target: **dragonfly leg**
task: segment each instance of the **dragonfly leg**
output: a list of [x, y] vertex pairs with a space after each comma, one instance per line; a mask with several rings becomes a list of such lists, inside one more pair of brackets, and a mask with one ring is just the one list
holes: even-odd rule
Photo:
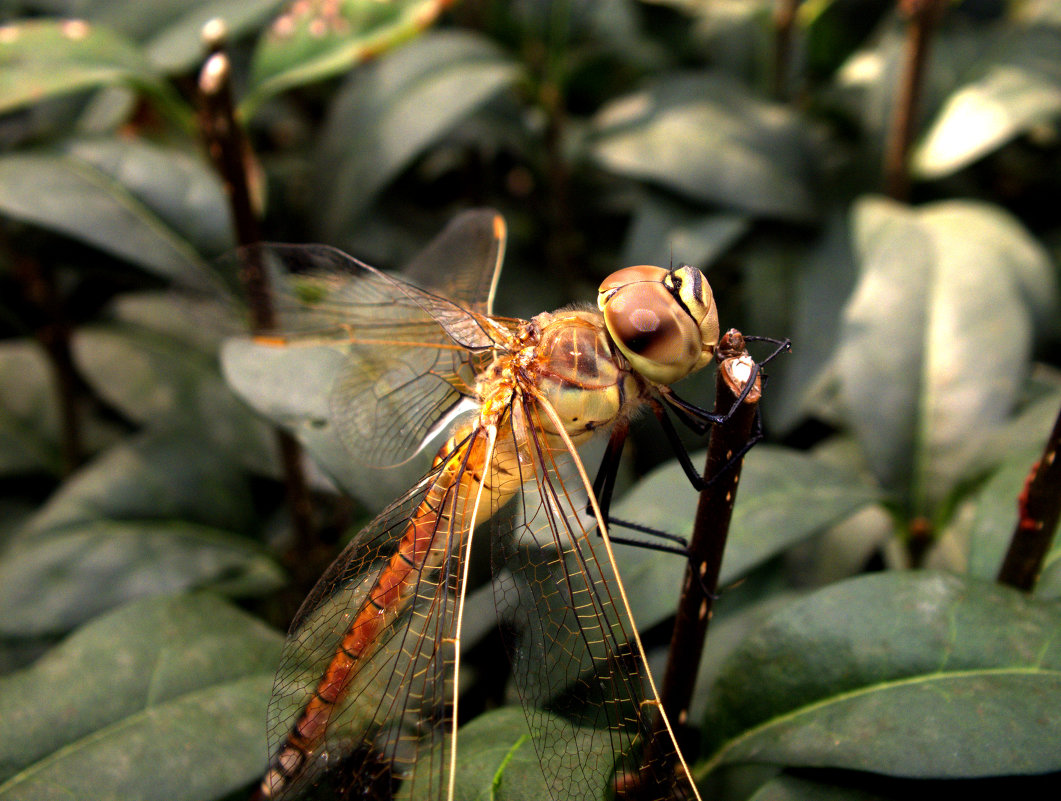
[[765, 383], [766, 377], [762, 368], [780, 354], [791, 349], [790, 340], [778, 340], [770, 338], [748, 336], [745, 340], [770, 342], [778, 346], [761, 362], [755, 363], [742, 391], [729, 410], [724, 413], [714, 413], [682, 399], [668, 387], [660, 387], [660, 396], [683, 423], [696, 433], [701, 435], [707, 432], [711, 426], [725, 423], [736, 413], [753, 388], [756, 378], [762, 373]]
[[[688, 556], [687, 539], [646, 526], [612, 517], [609, 512], [622, 451], [628, 432], [628, 422], [624, 420], [617, 424], [613, 430], [593, 483], [593, 489], [602, 518], [610, 529], [614, 526], [634, 531], [668, 541], [673, 544], [658, 543], [627, 537], [610, 535], [611, 542]], [[587, 501], [586, 513], [593, 515], [593, 504]]]
[[[767, 341], [777, 346], [761, 363], [755, 363], [742, 391], [728, 411], [722, 414], [713, 413], [682, 399], [667, 387], [661, 388], [660, 397], [683, 423], [697, 434], [704, 434], [710, 426], [724, 424], [735, 414], [754, 386], [757, 377], [762, 376], [764, 386], [768, 378], [762, 368], [781, 353], [791, 349], [790, 340], [778, 340], [773, 338], [749, 336], [744, 339], [751, 341]], [[693, 487], [700, 493], [737, 465], [747, 452], [764, 437], [761, 409], [756, 408], [755, 425], [752, 435], [739, 451], [730, 458], [714, 476], [704, 478], [692, 464], [688, 452], [664, 409], [658, 404], [654, 404], [653, 409], [663, 428], [669, 442]]]
[[[628, 423], [622, 420], [613, 431], [593, 484], [593, 490], [604, 521], [610, 527], [615, 526], [667, 541], [662, 543], [620, 536], [610, 536], [613, 542], [654, 550], [688, 556], [688, 542], [685, 538], [650, 527], [612, 517], [610, 507], [621, 454], [628, 431]], [[763, 365], [791, 347], [789, 340], [780, 340], [764, 337], [746, 337], [746, 340], [771, 342], [778, 347], [761, 362], [755, 364], [742, 392], [728, 411], [723, 414], [715, 414], [682, 399], [666, 387], [661, 388], [661, 397], [684, 424], [698, 434], [703, 434], [713, 425], [723, 424], [737, 411], [753, 387]], [[700, 493], [735, 467], [751, 448], [764, 437], [761, 410], [756, 409], [755, 427], [751, 437], [713, 477], [705, 478], [692, 463], [689, 453], [662, 404], [653, 401], [652, 406], [668, 441], [691, 485]], [[592, 514], [592, 503], [587, 503], [586, 513]]]
[[690, 483], [698, 492], [702, 492], [734, 468], [747, 453], [764, 437], [761, 410], [757, 408], [752, 435], [736, 453], [712, 477], [703, 477], [692, 463], [688, 450], [682, 442], [672, 421], [661, 406], [654, 406], [654, 410], [671, 447]]

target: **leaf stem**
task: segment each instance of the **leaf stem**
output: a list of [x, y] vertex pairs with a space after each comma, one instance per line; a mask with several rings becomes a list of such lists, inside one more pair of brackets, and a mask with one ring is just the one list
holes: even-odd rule
[[[250, 176], [247, 166], [251, 153], [241, 125], [236, 117], [233, 100], [230, 63], [224, 49], [225, 28], [216, 21], [210, 21], [204, 28], [204, 37], [211, 52], [201, 70], [198, 83], [200, 102], [200, 128], [208, 152], [223, 182], [238, 242], [243, 248], [240, 252], [240, 281], [250, 308], [252, 332], [266, 332], [276, 327], [276, 314], [271, 301], [267, 276], [258, 250], [245, 247], [261, 240], [258, 214], [252, 199]], [[309, 554], [313, 547], [312, 506], [302, 464], [301, 448], [290, 434], [278, 429], [276, 435], [294, 533], [294, 554]]]
[[886, 194], [897, 200], [906, 200], [910, 194], [909, 152], [913, 139], [932, 35], [950, 0], [899, 0], [899, 11], [907, 20], [907, 36], [905, 45], [904, 64], [884, 156], [884, 179]]
[[1023, 490], [1018, 498], [1019, 518], [997, 578], [998, 582], [1026, 591], [1033, 589], [1041, 573], [1044, 561], [1051, 547], [1061, 516], [1061, 462], [1058, 458], [1058, 452], [1061, 447], [1061, 410], [1041, 457], [1031, 468]]

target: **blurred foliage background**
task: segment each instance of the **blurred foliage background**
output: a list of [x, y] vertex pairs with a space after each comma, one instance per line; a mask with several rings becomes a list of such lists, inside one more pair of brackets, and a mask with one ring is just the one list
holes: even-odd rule
[[[296, 0], [3, 0], [0, 4], [0, 679], [0, 798], [215, 798], [244, 793], [265, 765], [264, 713], [286, 620], [341, 543], [416, 476], [358, 475], [291, 411], [321, 404], [321, 379], [285, 364], [259, 373], [243, 362], [221, 364], [221, 343], [247, 329], [244, 317], [217, 288], [237, 284], [230, 252], [252, 231], [267, 241], [330, 243], [378, 267], [400, 268], [462, 208], [487, 205], [503, 212], [511, 233], [496, 311], [522, 317], [594, 297], [598, 281], [622, 265], [690, 263], [706, 270], [726, 329], [793, 339], [794, 353], [772, 363], [763, 408], [768, 442], [748, 455], [691, 721], [702, 734], [689, 759], [704, 791], [717, 798], [903, 798], [989, 779], [996, 788], [1037, 794], [1061, 771], [1061, 549], [1051, 548], [1031, 593], [994, 581], [1017, 523], [1017, 498], [1061, 407], [1057, 283], [1061, 238], [1061, 6], [1054, 0], [805, 0], [465, 0]], [[686, 535], [697, 500], [649, 424], [631, 447], [616, 515]], [[211, 74], [233, 98], [237, 127], [219, 136], [240, 143], [250, 227], [240, 227], [209, 147], [203, 24], [224, 18], [224, 70]], [[624, 548], [619, 563], [648, 643], [665, 646], [683, 560]], [[283, 418], [324, 468], [307, 463], [313, 550], [295, 554], [275, 435], [251, 405]], [[488, 711], [469, 725], [468, 742], [518, 742], [522, 716]], [[470, 670], [497, 645], [491, 601], [470, 625]], [[534, 759], [507, 765], [503, 795], [537, 797]], [[477, 685], [477, 710], [505, 704], [504, 677]], [[495, 771], [478, 766], [461, 777], [468, 796], [493, 786]], [[710, 406], [711, 375], [677, 387], [682, 396]]]

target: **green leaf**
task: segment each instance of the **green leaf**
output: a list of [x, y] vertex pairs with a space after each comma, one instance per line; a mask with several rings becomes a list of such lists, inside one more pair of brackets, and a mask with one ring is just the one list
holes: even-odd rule
[[197, 437], [250, 469], [276, 475], [273, 432], [236, 397], [222, 379], [217, 355], [222, 341], [234, 329], [233, 311], [222, 303], [174, 293], [138, 293], [119, 297], [111, 309], [115, 322], [80, 329], [74, 337], [73, 350], [77, 366], [95, 392], [138, 424], [161, 423], [194, 431]]
[[[782, 775], [764, 784], [747, 801], [882, 801], [893, 796], [881, 795], [861, 788], [813, 781], [789, 775]], [[880, 783], [879, 777], [874, 777], [876, 782]]]
[[[59, 476], [64, 469], [61, 453], [61, 438], [60, 413], [53, 369], [40, 345], [33, 340], [7, 340], [0, 343], [0, 475], [34, 472], [45, 472]], [[117, 427], [87, 414], [85, 409], [79, 407], [81, 446], [90, 453], [114, 442], [121, 435]]]
[[949, 97], [913, 154], [912, 167], [922, 177], [931, 179], [949, 175], [993, 151], [1010, 140], [1040, 124], [1048, 124], [1061, 114], [1061, 67], [1056, 56], [1061, 49], [1061, 29], [1046, 25], [1028, 28], [1013, 26], [1005, 30], [1003, 42], [976, 63], [976, 73]]
[[481, 715], [460, 729], [458, 744], [457, 779], [458, 797], [465, 799], [491, 799], [495, 801], [530, 801], [549, 797], [549, 789], [534, 747], [523, 710], [518, 707], [505, 707]]
[[156, 598], [125, 607], [80, 629], [31, 667], [0, 681], [0, 799], [78, 798], [83, 799], [216, 799], [249, 783], [263, 770], [265, 758], [265, 712], [281, 638], [246, 614], [211, 596], [198, 595]]
[[232, 532], [249, 532], [254, 526], [253, 502], [244, 476], [186, 433], [147, 434], [110, 450], [74, 474], [28, 522], [3, 553], [0, 563], [0, 632], [8, 635], [29, 636], [64, 632], [96, 614], [136, 598], [205, 586], [239, 595], [258, 594], [276, 587], [282, 581], [279, 570], [258, 544]]
[[962, 778], [1046, 772], [1061, 769], [1061, 754], [1055, 746], [1061, 736], [1061, 717], [1043, 713], [1061, 704], [1061, 605], [1035, 601], [1011, 589], [943, 574], [895, 572], [862, 577], [831, 586], [791, 605], [756, 630], [727, 662], [713, 690], [708, 729], [715, 753], [706, 767], [741, 762], [864, 770], [896, 777]]
[[[843, 519], [878, 498], [878, 491], [850, 471], [837, 468], [817, 458], [775, 446], [758, 446], [745, 459], [720, 578], [720, 586], [729, 585], [774, 556]], [[613, 516], [687, 538], [690, 534], [698, 497], [676, 460], [651, 472], [613, 507]], [[653, 625], [674, 612], [686, 562], [671, 555], [630, 548], [620, 554], [620, 569], [640, 629]], [[703, 455], [692, 455], [694, 464], [702, 463]], [[675, 588], [674, 593], [660, 592], [660, 588]]]
[[429, 468], [423, 459], [413, 459], [406, 465], [385, 469], [366, 467], [344, 445], [333, 422], [329, 401], [334, 383], [346, 357], [341, 348], [333, 346], [281, 348], [259, 345], [248, 339], [231, 339], [224, 344], [221, 355], [223, 375], [233, 391], [262, 415], [291, 432], [328, 476], [339, 486], [373, 510], [379, 510], [411, 486]]
[[181, 239], [198, 254], [208, 259], [215, 258], [235, 247], [233, 228], [223, 187], [212, 167], [198, 153], [150, 144], [144, 140], [98, 139], [71, 140], [63, 148], [65, 153], [97, 170], [108, 179], [113, 181], [157, 218], [159, 223]]
[[35, 531], [55, 530], [108, 518], [123, 521], [177, 519], [236, 531], [252, 531], [255, 526], [254, 506], [245, 477], [232, 464], [205, 449], [184, 431], [150, 431], [116, 446], [81, 469], [62, 486], [36, 515], [31, 528]]
[[[809, 252], [783, 249], [777, 257], [784, 260], [782, 267], [794, 277], [785, 295], [791, 315], [791, 333], [786, 332], [796, 344], [791, 353], [771, 364], [766, 414], [771, 426], [788, 431], [807, 416], [833, 422], [838, 415], [827, 404], [835, 395], [835, 354], [839, 344], [838, 330], [843, 309], [855, 284], [857, 275], [846, 222], [833, 215], [829, 219], [821, 236]], [[764, 257], [757, 255], [756, 262]]]
[[[204, 58], [202, 35], [203, 25], [214, 18], [224, 20], [228, 41], [236, 41], [244, 34], [256, 31], [282, 4], [283, 0], [199, 0], [195, 2], [180, 0], [173, 4], [177, 12], [176, 16], [166, 20], [164, 24], [154, 26], [148, 31], [150, 36], [144, 44], [146, 55], [158, 69], [171, 73], [188, 71], [197, 66]], [[135, 3], [142, 8], [145, 4]]]
[[111, 86], [127, 86], [149, 95], [161, 110], [182, 126], [190, 126], [192, 112], [164, 78], [158, 74], [134, 44], [108, 29], [78, 20], [36, 20], [16, 22], [0, 27], [0, 114], [69, 93]]
[[[503, 707], [479, 716], [459, 730], [456, 787], [456, 797], [460, 799], [489, 799], [493, 801], [536, 801], [547, 798], [581, 798], [580, 790], [589, 790], [594, 798], [602, 797], [605, 787], [584, 787], [587, 777], [609, 776], [614, 767], [613, 746], [606, 729], [577, 727], [556, 718], [559, 728], [547, 729], [538, 725], [539, 731], [561, 731], [567, 739], [559, 743], [534, 742], [523, 710], [518, 707]], [[577, 753], [584, 769], [584, 775], [572, 777], [547, 776], [537, 755], [536, 746], [548, 752], [550, 748]], [[536, 718], [555, 717], [538, 709]], [[425, 794], [413, 792], [409, 797], [417, 801]]]
[[[201, 195], [214, 189], [204, 177], [191, 178], [195, 170], [184, 154], [126, 143], [127, 156], [118, 156], [115, 142], [108, 145], [73, 145], [67, 154], [12, 154], [0, 157], [0, 213], [76, 238], [165, 278], [204, 287], [211, 278], [208, 265], [196, 250], [195, 243], [204, 240], [217, 244], [215, 222], [203, 223], [202, 233], [186, 234], [169, 226], [162, 213], [194, 232], [204, 213], [225, 214]], [[81, 154], [100, 163], [100, 167], [82, 158]]]
[[422, 151], [460, 123], [466, 117], [516, 79], [517, 67], [494, 45], [483, 37], [461, 31], [445, 31], [426, 36], [355, 73], [336, 97], [317, 150], [317, 186], [321, 188], [319, 228], [330, 241], [340, 241], [358, 217], [370, 206], [377, 194], [417, 157]]
[[292, 3], [286, 12], [276, 19], [255, 52], [252, 68], [252, 84], [243, 105], [245, 116], [250, 117], [262, 100], [284, 90], [337, 75], [404, 42], [431, 24], [448, 0], [341, 0], [337, 3]]
[[751, 222], [745, 215], [724, 213], [704, 213], [692, 210], [653, 192], [638, 208], [626, 238], [620, 264], [668, 264], [674, 259], [703, 269], [717, 259], [750, 230]]
[[999, 209], [979, 203], [957, 201], [934, 204], [915, 210], [879, 198], [860, 201], [854, 212], [854, 229], [861, 274], [842, 321], [837, 362], [847, 417], [879, 482], [902, 497], [907, 515], [931, 516], [941, 502], [975, 468], [980, 469], [983, 447], [1009, 414], [1029, 371], [1034, 322], [1055, 304], [1056, 290], [1048, 255], [1013, 218]]
[[812, 218], [816, 205], [810, 188], [815, 159], [811, 146], [797, 117], [787, 108], [757, 100], [736, 83], [721, 74], [670, 75], [643, 90], [608, 104], [596, 117], [592, 155], [606, 169], [627, 177], [651, 182], [696, 201], [763, 216], [802, 221]]
[[[892, 115], [907, 63], [907, 27], [901, 15], [891, 14], [883, 17], [880, 24], [858, 52], [853, 53], [836, 73], [834, 87], [829, 100], [843, 107], [850, 122], [859, 128], [862, 158], [880, 159], [888, 145]], [[930, 114], [942, 104], [955, 87], [956, 77], [967, 73], [984, 55], [993, 37], [990, 25], [942, 25], [935, 29], [929, 63], [920, 86], [920, 107]]]

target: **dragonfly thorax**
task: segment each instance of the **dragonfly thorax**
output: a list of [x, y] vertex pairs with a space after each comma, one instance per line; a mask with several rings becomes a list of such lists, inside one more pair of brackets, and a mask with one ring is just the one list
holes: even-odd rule
[[[625, 359], [613, 348], [601, 315], [587, 310], [569, 310], [538, 315], [530, 323], [536, 327], [536, 343], [521, 353], [519, 374], [543, 395], [556, 411], [566, 431], [575, 443], [585, 441], [597, 430], [608, 427], [639, 402], [642, 393], [639, 379], [631, 372]], [[545, 417], [535, 422], [548, 432], [555, 432], [555, 426]]]

